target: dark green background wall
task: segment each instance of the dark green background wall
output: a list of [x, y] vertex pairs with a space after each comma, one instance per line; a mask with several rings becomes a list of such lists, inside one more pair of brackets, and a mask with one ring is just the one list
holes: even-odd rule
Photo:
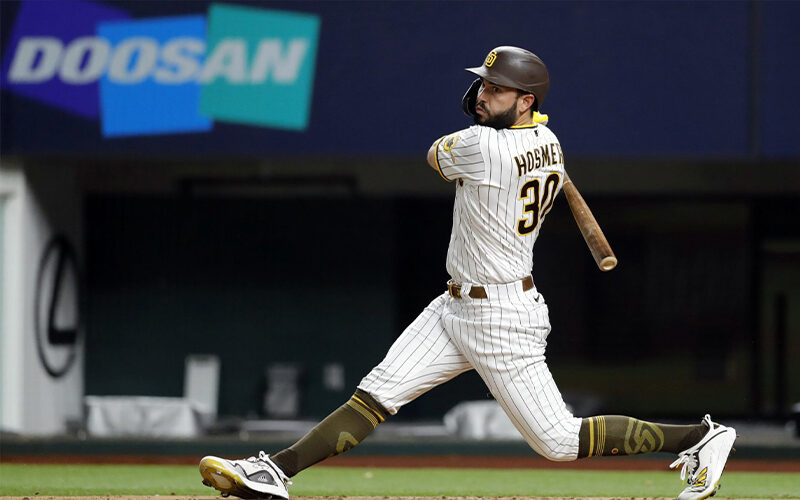
[[[137, 195], [91, 195], [86, 204], [88, 295], [86, 394], [139, 394], [181, 396], [185, 355], [192, 353], [217, 353], [222, 359], [220, 410], [221, 415], [260, 416], [267, 364], [292, 361], [303, 366], [301, 414], [319, 418], [343, 401], [365, 373], [380, 360], [392, 341], [433, 297], [444, 290], [444, 264], [451, 223], [451, 198], [364, 198], [354, 197], [275, 199]], [[790, 199], [768, 210], [752, 199], [596, 198], [589, 201], [621, 260], [619, 268], [608, 274], [597, 271], [562, 197], [548, 216], [534, 254], [534, 278], [551, 308], [550, 366], [566, 398], [583, 408], [650, 415], [689, 415], [710, 410], [739, 415], [752, 413], [762, 397], [753, 383], [753, 329], [758, 327], [756, 299], [761, 239], [797, 231], [789, 220], [799, 203]], [[437, 418], [460, 400], [488, 397], [476, 375], [466, 374], [402, 410], [403, 418]], [[329, 392], [322, 385], [322, 364], [340, 361], [346, 368], [346, 390]], [[796, 382], [790, 394], [800, 398]]]

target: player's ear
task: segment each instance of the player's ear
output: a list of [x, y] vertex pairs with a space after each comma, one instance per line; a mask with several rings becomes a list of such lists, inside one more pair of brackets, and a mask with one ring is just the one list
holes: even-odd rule
[[535, 98], [533, 94], [523, 94], [517, 101], [518, 112], [523, 113], [529, 111], [531, 111], [533, 106], [535, 102]]

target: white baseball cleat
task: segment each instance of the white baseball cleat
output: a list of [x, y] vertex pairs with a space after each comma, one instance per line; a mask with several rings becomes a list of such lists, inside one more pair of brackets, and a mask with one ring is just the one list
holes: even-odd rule
[[229, 460], [213, 456], [206, 456], [200, 461], [199, 468], [200, 472], [203, 477], [203, 484], [216, 489], [220, 491], [224, 497], [231, 495], [246, 499], [267, 498], [278, 498], [286, 500], [289, 498], [288, 487], [292, 483], [279, 467], [261, 450], [258, 457], [251, 457], [241, 460]]
[[707, 413], [702, 421], [709, 426], [709, 431], [697, 444], [679, 453], [678, 458], [669, 467], [674, 468], [681, 466], [681, 480], [687, 480], [688, 486], [677, 496], [678, 500], [696, 500], [708, 498], [716, 493], [728, 457], [734, 442], [737, 436], [734, 428], [723, 426], [712, 422], [710, 417]]

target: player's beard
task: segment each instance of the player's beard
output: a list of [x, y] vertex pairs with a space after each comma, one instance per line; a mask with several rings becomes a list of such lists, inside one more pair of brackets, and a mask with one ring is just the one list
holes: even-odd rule
[[481, 108], [487, 116], [483, 117], [476, 114], [474, 117], [475, 124], [491, 127], [499, 130], [501, 129], [510, 128], [516, 122], [517, 116], [516, 112], [517, 104], [516, 99], [514, 104], [505, 111], [498, 114], [491, 114], [486, 108], [481, 106]]

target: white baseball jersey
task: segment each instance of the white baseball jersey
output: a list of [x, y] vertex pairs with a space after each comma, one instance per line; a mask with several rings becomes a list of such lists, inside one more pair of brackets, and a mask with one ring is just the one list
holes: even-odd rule
[[[550, 331], [548, 308], [535, 287], [525, 291], [520, 280], [531, 274], [533, 246], [545, 215], [550, 209], [561, 186], [564, 173], [564, 160], [557, 138], [547, 127], [540, 124], [500, 130], [477, 125], [441, 138], [436, 144], [436, 164], [441, 175], [448, 181], [457, 181], [452, 230], [446, 268], [454, 281], [462, 284], [460, 298], [446, 292], [435, 298], [395, 341], [383, 360], [358, 385], [392, 414], [416, 397], [466, 371], [475, 369], [528, 444], [541, 455], [552, 460], [567, 461], [577, 458], [581, 420], [569, 412], [545, 362], [546, 339]], [[469, 292], [475, 286], [482, 286], [487, 298], [471, 298]]]
[[455, 281], [470, 283], [510, 283], [531, 274], [534, 244], [545, 216], [550, 209], [561, 186], [564, 173], [564, 160], [560, 145], [556, 137], [546, 126], [533, 124], [527, 126], [501, 130], [477, 125], [441, 138], [436, 148], [436, 161], [441, 175], [448, 181], [457, 181], [452, 230], [447, 259], [447, 271]]

